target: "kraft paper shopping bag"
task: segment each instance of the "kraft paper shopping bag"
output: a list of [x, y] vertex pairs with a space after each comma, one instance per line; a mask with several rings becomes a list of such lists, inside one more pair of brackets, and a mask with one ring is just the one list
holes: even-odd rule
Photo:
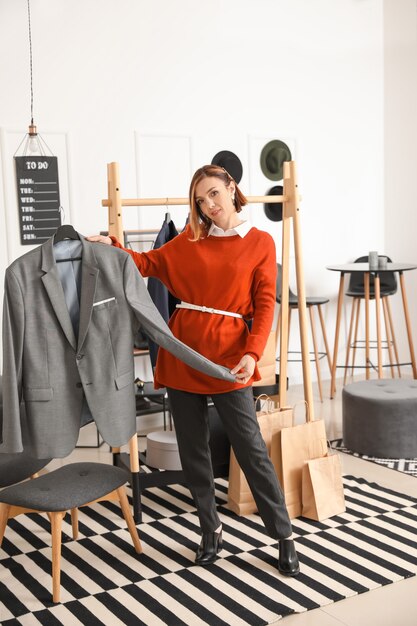
[[308, 518], [320, 521], [341, 513], [345, 512], [345, 503], [342, 476], [340, 459], [337, 454], [330, 454], [323, 457], [307, 461], [304, 466], [302, 472], [302, 515]]
[[[247, 515], [256, 512], [257, 508], [250, 488], [243, 472], [240, 467], [232, 449], [230, 457], [228, 499], [229, 508], [239, 515]], [[281, 409], [273, 402], [268, 399], [263, 403], [261, 411], [257, 411], [257, 417], [261, 432], [269, 453], [270, 453], [272, 439], [285, 427], [291, 426], [293, 422], [293, 413], [291, 408]]]
[[309, 421], [309, 415], [306, 411], [306, 423], [282, 429], [277, 436], [271, 438], [271, 458], [285, 496], [286, 504], [290, 518], [294, 518], [300, 516], [302, 512], [302, 470], [306, 461], [322, 457], [327, 455], [327, 442], [324, 421], [320, 420]]

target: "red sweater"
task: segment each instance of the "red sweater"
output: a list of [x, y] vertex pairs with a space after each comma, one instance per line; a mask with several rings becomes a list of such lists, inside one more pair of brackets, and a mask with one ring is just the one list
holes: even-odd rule
[[[231, 369], [236, 366], [244, 354], [251, 354], [257, 362], [262, 354], [272, 327], [275, 304], [276, 280], [276, 257], [274, 241], [270, 235], [253, 227], [243, 238], [238, 235], [227, 237], [210, 236], [198, 241], [190, 241], [191, 231], [188, 225], [182, 233], [158, 249], [144, 253], [139, 253], [123, 248], [131, 255], [141, 274], [145, 277], [153, 276], [161, 280], [175, 297], [185, 302], [241, 314], [244, 319], [253, 319], [251, 332], [243, 319], [185, 309], [177, 309], [168, 322], [173, 334], [186, 344], [214, 362]], [[210, 394], [227, 392], [245, 386], [212, 378], [188, 366], [165, 350], [160, 347], [154, 377], [156, 387], [169, 387], [195, 393]], [[260, 379], [257, 366], [253, 376], [246, 386]], [[112, 238], [115, 246], [122, 248], [121, 244]]]

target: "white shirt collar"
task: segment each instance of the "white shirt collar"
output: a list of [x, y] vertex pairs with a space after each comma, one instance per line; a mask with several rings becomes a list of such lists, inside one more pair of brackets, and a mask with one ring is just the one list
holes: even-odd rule
[[213, 221], [208, 232], [208, 236], [227, 237], [238, 235], [243, 239], [248, 233], [251, 230], [252, 226], [249, 221], [245, 221], [235, 227], [225, 231], [217, 226]]

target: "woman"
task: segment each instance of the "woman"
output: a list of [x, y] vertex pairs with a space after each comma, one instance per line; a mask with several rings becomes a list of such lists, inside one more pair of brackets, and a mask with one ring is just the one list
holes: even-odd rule
[[[190, 223], [183, 232], [161, 248], [145, 253], [128, 250], [142, 275], [158, 277], [181, 303], [168, 323], [175, 336], [211, 360], [229, 368], [236, 377], [235, 383], [214, 379], [191, 368], [160, 347], [154, 376], [156, 388], [166, 386], [176, 432], [183, 471], [196, 506], [202, 531], [201, 543], [196, 554], [196, 563], [203, 566], [213, 563], [222, 548], [222, 529], [215, 502], [215, 489], [209, 444], [207, 396], [211, 398], [221, 418], [238, 461], [246, 476], [267, 532], [279, 541], [278, 569], [283, 575], [294, 576], [299, 573], [299, 565], [284, 497], [258, 427], [251, 384], [260, 379], [256, 363], [260, 359], [272, 326], [275, 303], [276, 263], [275, 245], [271, 236], [240, 219], [239, 214], [247, 201], [233, 179], [221, 166], [206, 165], [196, 171], [190, 185]], [[88, 240], [121, 246], [114, 237], [92, 236]], [[252, 320], [250, 332], [244, 320]]]

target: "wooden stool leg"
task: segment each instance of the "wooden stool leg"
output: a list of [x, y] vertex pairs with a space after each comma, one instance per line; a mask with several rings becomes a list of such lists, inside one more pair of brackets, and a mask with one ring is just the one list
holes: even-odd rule
[[340, 328], [340, 324], [342, 311], [342, 307], [344, 292], [344, 275], [342, 272], [340, 278], [339, 289], [337, 311], [335, 332], [334, 347], [332, 363], [332, 371], [330, 393], [330, 398], [332, 399], [336, 392], [336, 373], [337, 363], [338, 345]]
[[322, 389], [320, 369], [319, 356], [317, 346], [316, 335], [313, 315], [312, 308], [314, 307], [309, 306], [308, 308], [309, 312], [311, 329], [315, 359], [318, 387], [319, 389], [320, 401], [323, 402]]
[[385, 330], [388, 350], [390, 363], [391, 375], [393, 379], [395, 377], [393, 356], [392, 349], [392, 342], [387, 311], [387, 297], [381, 298], [382, 302], [382, 306], [384, 318]]
[[399, 275], [403, 305], [407, 335], [409, 347], [411, 362], [413, 373], [413, 378], [416, 379], [417, 377], [417, 368], [414, 350], [412, 335], [411, 325], [409, 313], [403, 272], [400, 272]]
[[133, 502], [134, 519], [136, 523], [140, 523], [142, 521], [141, 500], [140, 470], [139, 463], [138, 440], [136, 433], [135, 433], [129, 441], [130, 461], [131, 479], [130, 481], [132, 490]]
[[353, 378], [354, 372], [356, 354], [356, 351], [358, 332], [360, 312], [360, 305], [361, 301], [360, 298], [355, 298], [354, 301], [356, 304], [356, 315], [355, 326], [353, 346], [352, 353], [352, 364], [351, 375]]
[[370, 314], [369, 310], [370, 292], [370, 280], [369, 273], [365, 271], [364, 276], [365, 305], [365, 351], [366, 373], [366, 380], [370, 379], [370, 345], [369, 341], [370, 329]]
[[317, 305], [322, 332], [328, 363], [330, 374], [332, 370], [332, 365], [330, 353], [325, 326], [322, 310], [322, 305]]
[[380, 278], [379, 274], [375, 274], [374, 282], [375, 296], [376, 325], [377, 333], [377, 343], [378, 365], [378, 377], [379, 379], [383, 378], [382, 356], [381, 337], [381, 330], [380, 307]]
[[[288, 363], [288, 358], [289, 342], [290, 336], [291, 316], [292, 308], [290, 307], [288, 308], [287, 329], [287, 361]], [[278, 324], [277, 333], [279, 333], [281, 325], [281, 307], [280, 307], [278, 320]], [[278, 338], [277, 340], [277, 346], [278, 344]]]
[[61, 562], [62, 523], [62, 520], [66, 512], [52, 512], [51, 517], [52, 552], [52, 580], [53, 602], [58, 604], [60, 601], [60, 584]]
[[276, 340], [276, 347], [277, 349], [280, 334], [281, 322], [281, 305], [279, 308], [277, 321]]
[[292, 309], [293, 308], [289, 307], [288, 314], [288, 341], [287, 348], [289, 345], [290, 331], [291, 323], [291, 319]]
[[5, 533], [5, 531], [9, 517], [10, 505], [9, 505], [5, 503], [0, 503], [0, 546], [1, 548], [3, 538]]
[[399, 378], [401, 378], [401, 371], [399, 363], [400, 363], [399, 358], [397, 345], [392, 317], [389, 297], [387, 297], [386, 302], [387, 309], [389, 322], [391, 333], [393, 345], [394, 352], [397, 365], [398, 375], [399, 373]]
[[345, 369], [343, 384], [345, 386], [346, 384], [348, 369], [349, 360], [351, 343], [353, 327], [354, 319], [355, 303], [355, 299], [353, 299], [352, 302], [351, 317], [349, 327], [347, 346], [346, 350]]
[[141, 544], [134, 521], [129, 505], [128, 500], [126, 493], [125, 487], [120, 487], [117, 491], [118, 496], [123, 515], [128, 527], [135, 549], [137, 553], [142, 553], [142, 548]]
[[78, 508], [75, 508], [71, 509], [71, 517], [72, 531], [73, 539], [76, 540], [78, 539], [79, 526], [78, 523]]

